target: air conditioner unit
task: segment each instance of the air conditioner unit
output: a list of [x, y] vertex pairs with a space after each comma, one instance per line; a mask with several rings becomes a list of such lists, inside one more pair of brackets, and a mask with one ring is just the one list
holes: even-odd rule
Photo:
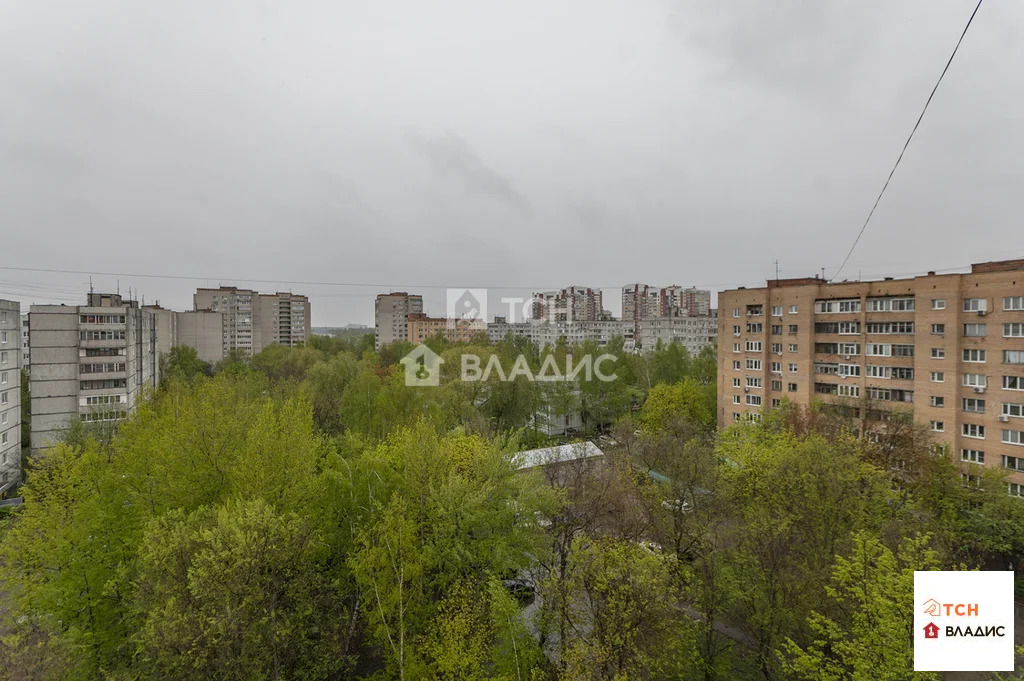
[[974, 387], [973, 391], [976, 393], [981, 394], [985, 392], [985, 388], [983, 387]]
[[844, 360], [849, 360], [851, 359], [851, 355], [845, 355], [844, 358]]
[[745, 393], [749, 393], [750, 389], [749, 387], [745, 387], [744, 390]]
[[987, 310], [979, 310], [978, 309], [977, 314], [979, 317], [983, 317], [986, 316], [987, 312]]
[[999, 414], [997, 418], [999, 422], [1005, 423], [1009, 422], [1009, 416], [1005, 414]]

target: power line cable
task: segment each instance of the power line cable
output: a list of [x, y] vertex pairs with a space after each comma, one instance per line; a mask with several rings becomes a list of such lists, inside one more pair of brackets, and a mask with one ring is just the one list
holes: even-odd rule
[[927, 109], [952, 62], [969, 28], [983, 1], [979, 0], [937, 81], [930, 94], [917, 120], [884, 184], [854, 242], [836, 273], [832, 278], [833, 282], [837, 278], [849, 260], [881, 200], [892, 178], [924, 116]]

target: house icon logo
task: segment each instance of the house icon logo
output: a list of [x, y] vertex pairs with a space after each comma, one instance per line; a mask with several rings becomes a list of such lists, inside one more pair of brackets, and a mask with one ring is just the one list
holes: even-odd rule
[[923, 605], [923, 613], [935, 617], [941, 616], [941, 604], [934, 599], [928, 599]]
[[445, 361], [422, 342], [399, 361], [404, 365], [406, 386], [438, 386], [440, 377], [440, 365]]
[[924, 637], [927, 639], [937, 639], [939, 632], [939, 627], [935, 623], [931, 622], [924, 627]]

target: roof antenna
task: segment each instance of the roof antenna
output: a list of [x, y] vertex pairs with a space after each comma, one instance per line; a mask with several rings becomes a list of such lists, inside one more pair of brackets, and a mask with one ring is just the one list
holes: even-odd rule
[[821, 276], [822, 280], [825, 280], [825, 267], [822, 267], [821, 270]]
[[778, 283], [779, 280], [779, 262], [777, 258], [774, 262], [775, 266], [775, 278]]

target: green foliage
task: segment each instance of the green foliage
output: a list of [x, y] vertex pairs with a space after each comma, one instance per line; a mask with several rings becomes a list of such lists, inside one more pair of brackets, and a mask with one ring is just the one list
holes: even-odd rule
[[167, 355], [161, 357], [161, 381], [167, 382], [172, 381], [182, 381], [189, 382], [200, 376], [212, 376], [213, 368], [211, 364], [201, 359], [195, 349], [188, 346], [180, 345], [172, 348]]
[[838, 616], [834, 618], [815, 612], [809, 620], [813, 641], [805, 649], [789, 638], [782, 647], [783, 670], [788, 678], [812, 681], [923, 681], [938, 678], [934, 673], [913, 673], [914, 571], [938, 569], [938, 555], [927, 547], [928, 537], [907, 538], [895, 553], [868, 533], [861, 532], [854, 535], [849, 557], [837, 557], [833, 570], [831, 583], [825, 590]]

